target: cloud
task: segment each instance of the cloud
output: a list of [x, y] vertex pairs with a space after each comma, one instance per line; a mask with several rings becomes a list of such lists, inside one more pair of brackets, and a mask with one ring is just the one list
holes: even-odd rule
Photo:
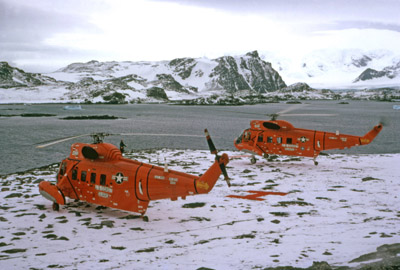
[[218, 56], [235, 51], [252, 50], [269, 43], [273, 43], [273, 40], [283, 39], [287, 30], [278, 24], [264, 17], [224, 13], [214, 9], [180, 5], [175, 3], [143, 1], [128, 2], [124, 1], [116, 1], [118, 3], [105, 13], [100, 12], [92, 15], [90, 21], [101, 29], [100, 33], [89, 33], [67, 32], [54, 35], [45, 41], [47, 45], [56, 46], [66, 46], [76, 49], [95, 50], [107, 52], [112, 57], [123, 60], [158, 60], [189, 56], [195, 57], [204, 56]]
[[369, 29], [388, 30], [393, 31], [400, 32], [400, 24], [390, 23], [386, 23], [370, 21], [360, 21], [354, 20], [352, 21], [339, 21], [327, 28], [326, 30], [333, 30], [354, 29], [352, 28], [361, 29]]
[[205, 57], [212, 58], [228, 54], [242, 54], [252, 50], [285, 52], [296, 55], [319, 46], [326, 47], [336, 43], [339, 47], [360, 45], [360, 49], [379, 46], [393, 48], [392, 44], [398, 44], [399, 25], [396, 12], [400, 6], [400, 2], [392, 0], [372, 1], [341, 0], [333, 1], [303, 0], [305, 1], [255, 0], [250, 1], [228, 0], [215, 1], [207, 0], [76, 0], [65, 1], [59, 0], [0, 0], [0, 58], [30, 71], [52, 71], [73, 62], [81, 62], [95, 59], [100, 61], [151, 60], [168, 60], [179, 57]]
[[268, 17], [281, 23], [312, 24], [316, 27], [319, 25], [328, 25], [340, 27], [359, 25], [360, 26], [369, 23], [369, 27], [380, 29], [393, 30], [398, 31], [400, 24], [398, 18], [398, 10], [400, 10], [400, 1], [396, 0], [382, 0], [378, 1], [374, 0], [304, 0], [300, 1], [296, 0], [251, 0], [247, 1], [237, 0], [221, 0], [217, 1], [211, 0], [150, 0], [157, 2], [169, 2], [214, 9], [226, 12], [241, 14], [248, 14]]
[[0, 59], [14, 63], [23, 68], [29, 62], [35, 61], [39, 62], [43, 59], [55, 58], [60, 55], [71, 56], [79, 53], [65, 47], [64, 48], [49, 46], [44, 43], [45, 39], [60, 32], [72, 32], [84, 29], [88, 32], [95, 33], [99, 31], [97, 27], [86, 20], [84, 16], [75, 10], [75, 8], [79, 10], [79, 5], [72, 5], [78, 1], [71, 1], [72, 6], [66, 6], [60, 1], [45, 1], [41, 0], [35, 1], [20, 1], [0, 0]]

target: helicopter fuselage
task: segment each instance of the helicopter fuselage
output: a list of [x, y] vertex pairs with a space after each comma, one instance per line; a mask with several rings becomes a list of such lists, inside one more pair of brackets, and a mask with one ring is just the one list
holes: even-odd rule
[[168, 169], [167, 167], [160, 167], [125, 158], [117, 147], [111, 144], [101, 142], [93, 144], [76, 143], [71, 146], [70, 156], [61, 162], [56, 185], [43, 180], [39, 185], [40, 193], [56, 205], [67, 203], [65, 197], [108, 207], [144, 214], [151, 200], [169, 199], [176, 200], [180, 197], [184, 199], [188, 196], [193, 195], [207, 193], [212, 190], [221, 173], [220, 163], [227, 164], [229, 159], [224, 153], [201, 177]]
[[250, 124], [250, 128], [245, 130], [234, 142], [236, 149], [255, 155], [268, 155], [273, 154], [277, 155], [300, 156], [316, 158], [322, 150], [344, 149], [356, 146], [369, 144], [375, 138], [382, 128], [381, 124], [377, 125], [369, 132], [362, 137], [358, 136], [344, 134], [313, 130], [296, 128], [290, 123], [284, 120], [273, 120], [269, 121], [261, 120], [253, 120]]

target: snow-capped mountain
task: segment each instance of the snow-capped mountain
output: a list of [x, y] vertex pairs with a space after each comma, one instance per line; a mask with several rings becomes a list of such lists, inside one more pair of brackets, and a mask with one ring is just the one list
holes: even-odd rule
[[392, 71], [400, 61], [399, 56], [389, 51], [364, 51], [356, 49], [350, 50], [323, 50], [313, 51], [307, 54], [290, 56], [286, 55], [278, 55], [268, 52], [263, 52], [263, 59], [267, 59], [289, 85], [298, 82], [304, 82], [315, 88], [346, 89], [369, 88], [373, 88], [385, 86], [396, 86], [400, 85], [400, 79], [399, 72], [391, 72], [392, 76], [386, 76], [382, 78], [373, 77], [367, 82], [362, 79], [358, 79], [363, 73], [369, 70], [382, 70], [386, 74]]
[[385, 78], [394, 79], [400, 77], [400, 59], [397, 63], [390, 66], [388, 66], [379, 71], [376, 70], [371, 68], [367, 68], [360, 76], [355, 79], [355, 82], [371, 80], [381, 78]]
[[194, 99], [200, 97], [213, 95], [217, 92], [224, 94], [232, 94], [242, 90], [247, 90], [258, 93], [272, 92], [287, 86], [279, 74], [274, 70], [271, 65], [260, 58], [256, 50], [241, 56], [223, 56], [216, 59], [195, 58], [180, 58], [169, 61], [149, 62], [106, 62], [92, 61], [85, 63], [74, 63], [55, 72], [47, 74], [53, 78], [60, 86], [65, 88], [63, 100], [87, 101], [96, 102], [111, 101], [119, 103], [124, 102], [184, 99]]
[[[13, 102], [20, 101], [22, 96], [26, 95], [24, 102], [42, 102], [41, 96], [46, 96], [46, 91], [61, 94], [58, 98], [52, 95], [52, 100], [79, 102], [111, 102], [115, 103], [191, 99], [213, 95], [217, 92], [221, 94], [232, 94], [238, 91], [247, 90], [257, 93], [264, 93], [274, 91], [287, 86], [278, 73], [274, 70], [271, 65], [260, 58], [256, 50], [245, 55], [239, 56], [225, 56], [215, 59], [197, 58], [180, 58], [169, 61], [147, 62], [118, 62], [114, 61], [108, 62], [90, 61], [86, 63], [73, 63], [55, 72], [44, 75], [31, 73], [26, 73], [5, 63], [2, 65], [0, 81], [2, 88], [21, 87], [18, 92], [18, 98], [13, 99], [12, 92], [3, 92], [2, 99], [7, 99]], [[33, 97], [29, 94], [35, 90], [35, 100], [28, 100]]]
[[[256, 102], [264, 102], [258, 98], [275, 100], [329, 98], [336, 98], [340, 96], [326, 89], [339, 89], [376, 88], [380, 86], [400, 86], [400, 61], [392, 54], [386, 51], [374, 52], [364, 52], [357, 50], [345, 51], [317, 51], [302, 57], [279, 56], [267, 52], [260, 56], [257, 50], [240, 56], [223, 56], [215, 59], [199, 58], [180, 58], [169, 61], [143, 61], [137, 62], [127, 61], [119, 62], [115, 61], [101, 62], [93, 60], [86, 63], [74, 63], [49, 74], [27, 73], [4, 62], [0, 62], [0, 103], [23, 102], [27, 103], [46, 102], [103, 102], [114, 103], [180, 101], [192, 100], [196, 104], [232, 104], [247, 103], [246, 99]], [[389, 95], [396, 99], [398, 94]], [[288, 87], [285, 82], [290, 82]]]
[[[76, 82], [87, 77], [91, 77], [95, 80], [114, 80], [118, 78], [128, 83], [130, 88], [138, 90], [146, 88], [150, 85], [160, 87], [168, 91], [173, 91], [187, 93], [214, 90], [225, 90], [229, 92], [234, 92], [240, 90], [253, 90], [260, 93], [275, 91], [286, 86], [279, 74], [272, 68], [271, 64], [266, 62], [261, 59], [256, 51], [255, 51], [242, 56], [225, 56], [210, 60], [205, 58], [180, 58], [169, 61], [151, 62], [105, 62], [91, 61], [87, 63], [75, 63], [48, 75], [53, 77], [58, 80], [71, 81]], [[125, 77], [132, 74], [137, 75], [128, 82]]]

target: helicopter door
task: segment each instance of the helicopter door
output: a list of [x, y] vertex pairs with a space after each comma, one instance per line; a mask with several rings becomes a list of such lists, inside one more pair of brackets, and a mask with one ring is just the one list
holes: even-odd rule
[[324, 149], [324, 142], [325, 132], [321, 132], [317, 131], [315, 133], [314, 139], [315, 137], [314, 144], [314, 149], [320, 151]]

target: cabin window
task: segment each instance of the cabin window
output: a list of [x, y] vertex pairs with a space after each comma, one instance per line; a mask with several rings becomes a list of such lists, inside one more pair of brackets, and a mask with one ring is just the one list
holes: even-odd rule
[[286, 141], [287, 144], [292, 144], [292, 138], [287, 138]]
[[100, 185], [106, 185], [106, 175], [105, 174], [101, 174], [100, 177]]
[[282, 143], [282, 137], [277, 137], [277, 143], [280, 144]]
[[72, 180], [77, 180], [77, 177], [78, 173], [77, 169], [73, 169], [72, 172]]
[[263, 142], [263, 136], [261, 133], [258, 137], [258, 142]]
[[81, 171], [81, 180], [82, 182], [86, 182], [86, 178], [87, 172], [85, 171]]
[[247, 131], [244, 133], [244, 140], [245, 142], [250, 140], [251, 136], [251, 132]]
[[66, 162], [62, 162], [59, 169], [59, 175], [62, 175], [60, 176], [64, 175], [64, 174], [66, 170], [67, 165]]
[[96, 173], [91, 173], [90, 182], [91, 184], [95, 184], [96, 178]]
[[267, 139], [267, 143], [272, 143], [273, 142], [273, 138], [270, 136], [268, 136]]

